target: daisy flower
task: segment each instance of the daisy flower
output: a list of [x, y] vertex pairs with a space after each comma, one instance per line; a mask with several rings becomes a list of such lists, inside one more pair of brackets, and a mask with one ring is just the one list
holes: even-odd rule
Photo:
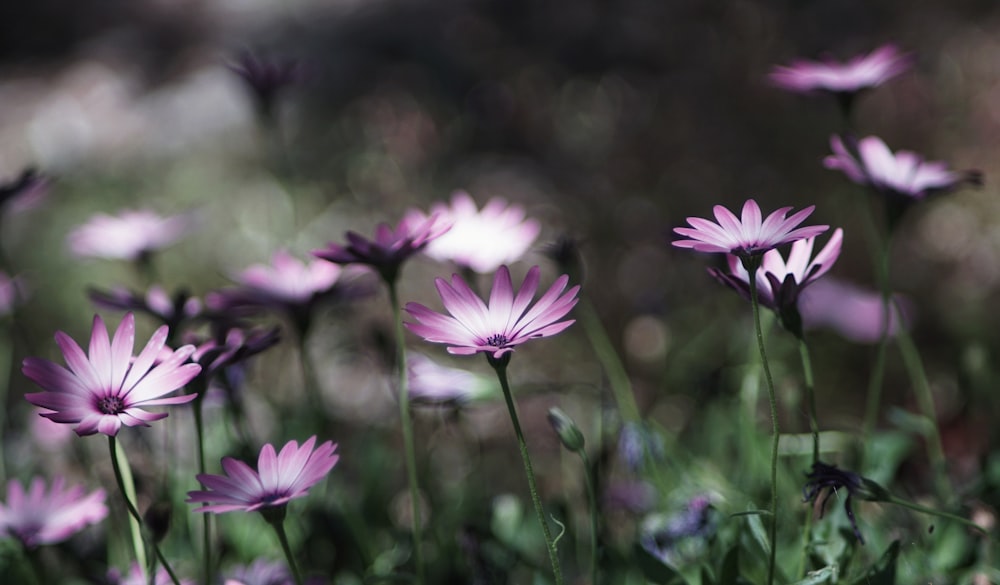
[[194, 394], [164, 397], [187, 384], [201, 369], [200, 365], [184, 363], [194, 351], [194, 346], [185, 346], [173, 351], [164, 348], [169, 329], [163, 325], [155, 332], [139, 355], [134, 358], [132, 354], [135, 334], [134, 314], [127, 313], [110, 341], [103, 319], [95, 314], [88, 353], [84, 353], [78, 344], [61, 330], [55, 336], [68, 368], [40, 358], [29, 357], [24, 360], [22, 372], [45, 391], [25, 395], [28, 401], [45, 410], [40, 415], [56, 422], [76, 425], [75, 430], [81, 436], [101, 433], [115, 437], [123, 424], [127, 426], [148, 426], [149, 422], [165, 418], [168, 414], [148, 412], [144, 407], [187, 403], [194, 399]]
[[190, 216], [182, 215], [163, 217], [149, 210], [125, 210], [114, 216], [101, 213], [94, 215], [89, 221], [70, 232], [67, 238], [70, 250], [76, 257], [94, 257], [135, 261], [176, 242], [191, 229], [193, 223]]
[[732, 254], [744, 259], [760, 255], [783, 244], [818, 235], [829, 228], [825, 225], [796, 228], [813, 212], [815, 206], [810, 206], [786, 218], [791, 207], [780, 208], [762, 220], [761, 209], [753, 199], [748, 199], [743, 206], [740, 219], [723, 206], [717, 205], [712, 209], [718, 224], [705, 219], [694, 217], [686, 218], [691, 227], [674, 227], [674, 233], [691, 238], [672, 242], [674, 246], [703, 252]]
[[514, 350], [516, 346], [532, 339], [555, 335], [570, 326], [575, 320], [561, 321], [577, 302], [578, 285], [566, 290], [568, 275], [560, 276], [533, 307], [528, 308], [539, 286], [540, 268], [534, 265], [528, 272], [520, 289], [515, 295], [508, 267], [502, 265], [496, 273], [488, 305], [484, 303], [459, 275], [453, 275], [450, 284], [440, 277], [434, 281], [445, 308], [451, 315], [440, 314], [418, 303], [407, 303], [405, 310], [418, 322], [405, 324], [411, 331], [431, 342], [448, 344], [447, 352], [459, 355], [470, 355], [483, 351], [493, 359], [498, 359]]
[[895, 45], [887, 44], [866, 55], [859, 55], [844, 63], [828, 58], [822, 61], [796, 60], [787, 66], [775, 66], [769, 75], [771, 82], [783, 89], [798, 93], [807, 93], [825, 92], [835, 94], [854, 94], [862, 90], [879, 86], [905, 72], [912, 66], [913, 58], [911, 54], [901, 52]]
[[99, 489], [87, 494], [82, 486], [67, 487], [63, 478], [58, 476], [53, 479], [50, 489], [46, 488], [45, 481], [40, 477], [34, 477], [27, 492], [19, 480], [8, 481], [6, 501], [0, 504], [0, 535], [18, 539], [26, 548], [34, 548], [40, 545], [62, 542], [89, 525], [102, 521], [108, 514], [104, 490]]
[[196, 479], [207, 489], [188, 492], [187, 503], [204, 503], [209, 504], [196, 508], [200, 512], [261, 511], [268, 508], [284, 507], [290, 500], [306, 496], [310, 488], [324, 478], [338, 461], [339, 455], [335, 454], [336, 445], [328, 440], [314, 450], [316, 439], [315, 435], [299, 446], [296, 441], [290, 441], [277, 454], [273, 445], [266, 443], [260, 452], [256, 471], [243, 462], [227, 456], [222, 459], [222, 467], [227, 475], [199, 474]]

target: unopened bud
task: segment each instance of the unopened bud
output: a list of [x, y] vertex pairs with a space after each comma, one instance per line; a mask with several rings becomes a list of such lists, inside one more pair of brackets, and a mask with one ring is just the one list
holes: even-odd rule
[[583, 434], [575, 424], [574, 421], [559, 408], [554, 407], [549, 410], [547, 417], [550, 424], [557, 434], [565, 447], [572, 452], [579, 452], [583, 450], [585, 442]]

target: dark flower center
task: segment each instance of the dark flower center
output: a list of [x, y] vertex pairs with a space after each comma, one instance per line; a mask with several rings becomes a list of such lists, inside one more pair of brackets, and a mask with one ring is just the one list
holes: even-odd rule
[[116, 415], [122, 413], [125, 409], [124, 401], [119, 396], [106, 396], [98, 400], [97, 407], [103, 414], [110, 415]]
[[487, 345], [498, 347], [502, 347], [508, 343], [508, 339], [506, 335], [502, 334], [496, 334], [487, 338], [486, 341]]

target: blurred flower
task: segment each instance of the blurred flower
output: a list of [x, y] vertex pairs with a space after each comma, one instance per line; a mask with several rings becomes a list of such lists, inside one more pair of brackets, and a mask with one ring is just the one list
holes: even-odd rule
[[707, 548], [707, 539], [715, 533], [717, 526], [712, 510], [711, 501], [708, 496], [700, 495], [687, 502], [683, 509], [670, 515], [662, 514], [652, 514], [644, 520], [640, 529], [639, 543], [649, 553], [666, 564], [676, 565], [701, 555]]
[[22, 370], [24, 375], [43, 388], [43, 392], [25, 395], [28, 402], [47, 410], [40, 415], [57, 422], [75, 424], [77, 435], [90, 435], [98, 432], [115, 437], [122, 426], [148, 426], [149, 422], [165, 418], [168, 414], [147, 412], [143, 407], [186, 403], [194, 399], [194, 394], [162, 398], [188, 383], [202, 369], [198, 365], [184, 363], [194, 350], [193, 346], [186, 346], [172, 352], [158, 365], [152, 366], [163, 348], [168, 331], [164, 325], [155, 332], [140, 354], [133, 361], [134, 327], [134, 314], [127, 313], [110, 341], [103, 319], [95, 314], [88, 355], [67, 335], [60, 331], [54, 335], [69, 369], [44, 359], [29, 357], [24, 360]]
[[300, 83], [303, 78], [303, 70], [298, 62], [290, 59], [281, 61], [262, 58], [254, 55], [248, 51], [244, 51], [239, 56], [236, 61], [227, 67], [240, 77], [252, 93], [258, 113], [265, 119], [269, 119], [273, 116], [275, 100], [279, 92], [287, 87]]
[[139, 311], [150, 315], [160, 320], [172, 332], [178, 329], [182, 324], [199, 316], [203, 310], [201, 301], [184, 290], [179, 290], [171, 297], [161, 285], [151, 285], [145, 294], [131, 291], [124, 287], [117, 287], [109, 291], [92, 288], [88, 290], [88, 296], [97, 307], [112, 310]]
[[17, 178], [0, 184], [0, 211], [5, 213], [9, 211], [16, 214], [33, 209], [39, 206], [47, 196], [51, 182], [50, 178], [40, 174], [33, 168], [26, 168]]
[[[817, 282], [801, 293], [798, 304], [804, 327], [808, 329], [823, 327], [832, 328], [845, 338], [858, 343], [874, 343], [880, 341], [885, 323], [886, 310], [881, 294], [871, 291], [828, 277]], [[893, 308], [888, 323], [888, 336], [893, 336], [912, 319], [912, 308], [895, 294], [892, 303]]]
[[[839, 469], [834, 465], [826, 464], [818, 461], [813, 463], [811, 472], [807, 474], [807, 481], [803, 488], [803, 501], [811, 503], [819, 499], [820, 516], [825, 512], [826, 505], [831, 495], [835, 493], [840, 494], [840, 489], [846, 489], [847, 494], [844, 500], [844, 508], [855, 535], [861, 544], [865, 542], [860, 532], [852, 506], [852, 500], [855, 496], [868, 501], [888, 501], [890, 496], [886, 490], [876, 483], [853, 472]], [[821, 495], [825, 489], [825, 495]]]
[[745, 260], [753, 256], [758, 256], [780, 245], [823, 233], [829, 226], [812, 226], [795, 229], [816, 207], [811, 205], [789, 217], [785, 217], [792, 207], [784, 207], [775, 211], [762, 221], [761, 210], [754, 200], [748, 198], [743, 207], [741, 220], [724, 207], [717, 205], [713, 210], [718, 223], [695, 217], [686, 218], [691, 228], [682, 227], [674, 228], [674, 232], [693, 239], [673, 241], [674, 246], [693, 249], [702, 252], [727, 253], [735, 255]]
[[418, 303], [408, 302], [404, 308], [419, 323], [404, 323], [410, 330], [430, 342], [449, 344], [448, 353], [466, 355], [483, 352], [493, 359], [498, 359], [513, 351], [514, 347], [531, 339], [555, 335], [570, 326], [575, 320], [560, 321], [576, 304], [579, 284], [563, 293], [569, 280], [566, 275], [560, 276], [529, 311], [528, 307], [538, 287], [541, 272], [537, 265], [529, 270], [519, 291], [514, 295], [510, 274], [507, 266], [501, 266], [495, 276], [488, 307], [457, 274], [452, 276], [451, 285], [441, 278], [436, 279], [435, 283], [445, 308], [451, 315], [437, 313]]
[[313, 451], [316, 440], [314, 435], [299, 447], [297, 441], [289, 441], [277, 455], [272, 444], [266, 444], [261, 451], [258, 460], [258, 472], [243, 462], [227, 456], [222, 459], [222, 466], [227, 475], [198, 474], [196, 479], [207, 489], [203, 491], [188, 491], [188, 503], [208, 503], [209, 505], [196, 508], [198, 512], [222, 513], [239, 510], [254, 511], [285, 506], [290, 500], [306, 496], [310, 487], [325, 477], [338, 461], [339, 455], [333, 454], [337, 446], [328, 440]]
[[27, 291], [23, 281], [20, 277], [11, 278], [5, 273], [0, 270], [0, 316], [12, 314], [17, 304], [25, 299], [27, 295]]
[[186, 340], [197, 347], [191, 356], [192, 361], [200, 364], [202, 368], [201, 376], [208, 377], [223, 369], [241, 362], [274, 346], [280, 341], [280, 331], [277, 327], [270, 329], [247, 329], [235, 327], [228, 331], [222, 339], [214, 338], [200, 341], [196, 336], [188, 336]]
[[424, 355], [407, 352], [407, 364], [410, 398], [416, 403], [439, 405], [459, 405], [497, 393], [497, 387], [487, 379], [466, 370], [442, 366]]
[[617, 453], [628, 469], [634, 473], [644, 468], [648, 463], [657, 464], [665, 459], [666, 455], [664, 439], [656, 428], [643, 421], [626, 422], [620, 431]]
[[[763, 255], [761, 266], [755, 274], [760, 303], [778, 313], [783, 325], [797, 336], [801, 336], [802, 323], [798, 307], [799, 296], [804, 289], [828, 272], [840, 254], [843, 234], [839, 227], [821, 251], [812, 259], [815, 236], [793, 242], [787, 263], [778, 249], [770, 250]], [[707, 271], [722, 283], [734, 289], [750, 301], [749, 274], [737, 257], [728, 255], [729, 274], [711, 267]]]
[[846, 145], [843, 137], [832, 135], [830, 145], [834, 153], [823, 160], [827, 168], [841, 171], [853, 182], [871, 187], [882, 194], [902, 200], [920, 200], [932, 194], [951, 191], [966, 183], [977, 185], [982, 184], [982, 175], [977, 171], [951, 171], [942, 161], [926, 161], [921, 155], [908, 151], [899, 151], [894, 154], [881, 139], [875, 136], [869, 136], [858, 140], [848, 137]]
[[618, 481], [606, 486], [604, 490], [603, 499], [605, 506], [612, 508], [622, 509], [631, 513], [638, 514], [648, 511], [655, 501], [657, 496], [655, 488], [646, 481]]
[[429, 243], [424, 251], [426, 255], [439, 261], [452, 261], [464, 268], [468, 268], [480, 274], [492, 273], [502, 265], [518, 260], [527, 251], [540, 232], [540, 224], [532, 219], [526, 219], [524, 209], [518, 205], [509, 205], [503, 198], [491, 198], [482, 210], [478, 210], [475, 201], [465, 192], [460, 191], [453, 194], [450, 207], [440, 203], [431, 206], [431, 215], [440, 215], [444, 221], [452, 223], [451, 229]]
[[59, 475], [53, 479], [50, 490], [46, 491], [45, 481], [40, 477], [34, 477], [27, 492], [17, 479], [8, 480], [6, 501], [0, 504], [0, 535], [17, 539], [27, 548], [64, 541], [87, 526], [101, 521], [107, 516], [108, 510], [105, 504], [105, 492], [101, 488], [87, 494], [82, 486], [66, 488], [64, 479]]
[[[148, 585], [149, 582], [146, 577], [146, 571], [137, 563], [133, 563], [130, 567], [127, 573], [123, 575], [119, 569], [113, 568], [108, 571], [107, 579], [110, 585]], [[155, 577], [153, 581], [154, 585], [173, 585], [173, 581], [167, 571], [162, 566], [157, 569]], [[186, 579], [180, 579], [181, 585], [194, 585], [194, 581]]]
[[[223, 585], [294, 585], [294, 579], [287, 566], [283, 562], [264, 559], [257, 559], [247, 566], [238, 567], [231, 569], [228, 577], [224, 580]], [[318, 577], [312, 577], [305, 580], [306, 585], [320, 585], [326, 581]]]
[[346, 232], [347, 246], [329, 243], [325, 249], [314, 250], [312, 254], [325, 260], [339, 264], [350, 264], [355, 263], [369, 265], [378, 272], [386, 282], [395, 282], [399, 268], [404, 261], [426, 247], [430, 241], [440, 236], [452, 226], [439, 215], [424, 216], [420, 211], [410, 211], [399, 223], [395, 229], [384, 223], [380, 224], [376, 227], [374, 240], [369, 240], [352, 231]]
[[803, 93], [828, 92], [834, 94], [854, 94], [862, 90], [876, 87], [896, 77], [910, 68], [913, 62], [912, 54], [901, 53], [895, 45], [887, 44], [866, 55], [856, 56], [846, 63], [841, 63], [828, 58], [822, 61], [796, 60], [788, 66], [775, 66], [769, 75], [770, 80], [777, 86], [792, 92]]
[[71, 252], [77, 257], [94, 257], [135, 261], [176, 242], [192, 228], [193, 222], [189, 215], [181, 215], [162, 217], [150, 210], [125, 210], [114, 216], [101, 213], [94, 215], [89, 221], [70, 232], [67, 239]]

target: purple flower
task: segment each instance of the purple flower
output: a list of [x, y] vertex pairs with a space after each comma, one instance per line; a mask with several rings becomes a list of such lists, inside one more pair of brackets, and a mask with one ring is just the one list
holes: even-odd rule
[[689, 500], [682, 509], [671, 514], [652, 514], [644, 520], [640, 529], [639, 543], [646, 551], [664, 563], [676, 565], [703, 555], [707, 546], [707, 540], [716, 532], [717, 524], [711, 500], [708, 496], [700, 495]]
[[877, 87], [906, 71], [912, 66], [913, 58], [911, 54], [901, 53], [897, 47], [891, 44], [882, 46], [869, 54], [857, 56], [844, 64], [829, 58], [822, 61], [795, 60], [788, 66], [775, 66], [769, 76], [770, 80], [779, 87], [797, 93], [808, 93], [825, 92], [835, 94], [854, 94], [864, 89]]
[[430, 241], [440, 236], [450, 228], [451, 224], [438, 215], [424, 216], [420, 211], [411, 211], [399, 223], [395, 229], [384, 223], [377, 226], [374, 240], [367, 239], [352, 231], [346, 234], [348, 243], [344, 245], [329, 243], [325, 249], [314, 250], [312, 254], [325, 260], [339, 264], [349, 264], [356, 263], [371, 266], [388, 282], [395, 282], [399, 268], [404, 261], [426, 247]]
[[526, 219], [524, 209], [518, 205], [510, 205], [502, 198], [494, 198], [488, 201], [482, 210], [478, 210], [475, 201], [467, 193], [460, 191], [452, 195], [450, 207], [440, 203], [431, 206], [431, 214], [437, 214], [452, 224], [452, 228], [428, 244], [424, 252], [428, 256], [440, 261], [452, 261], [461, 266], [482, 274], [495, 272], [500, 266], [518, 260], [525, 253], [540, 233], [540, 224], [532, 219]]
[[149, 210], [125, 210], [114, 216], [101, 213], [95, 215], [86, 223], [71, 231], [67, 239], [71, 252], [78, 257], [94, 257], [135, 261], [176, 242], [192, 228], [192, 218], [187, 215], [163, 217]]
[[179, 290], [171, 297], [161, 285], [151, 285], [145, 294], [132, 291], [124, 287], [117, 287], [109, 291], [94, 289], [88, 290], [88, 295], [93, 303], [100, 308], [113, 310], [140, 311], [153, 316], [169, 327], [170, 331], [174, 331], [184, 323], [198, 317], [202, 311], [202, 305], [199, 299], [190, 295], [187, 291]]
[[[860, 343], [875, 343], [881, 339], [885, 323], [886, 309], [881, 294], [827, 277], [802, 292], [799, 301], [799, 308], [805, 328], [829, 327], [847, 339]], [[912, 308], [896, 295], [892, 302], [893, 309], [890, 315], [888, 333], [891, 338], [912, 320]]]
[[197, 340], [196, 338], [187, 338], [197, 347], [190, 359], [202, 366], [202, 376], [209, 376], [225, 368], [239, 363], [276, 345], [280, 340], [280, 333], [277, 327], [268, 330], [258, 329], [244, 329], [237, 326], [228, 331], [222, 339]]
[[[294, 578], [285, 563], [264, 559], [258, 559], [248, 566], [231, 569], [230, 576], [224, 580], [223, 585], [294, 585]], [[306, 585], [321, 585], [326, 581], [319, 577], [312, 577], [305, 580]]]
[[[148, 585], [147, 574], [145, 570], [137, 563], [133, 563], [130, 567], [127, 573], [123, 575], [119, 569], [115, 568], [108, 571], [107, 579], [110, 585]], [[168, 572], [162, 566], [157, 569], [153, 583], [156, 585], [173, 585], [173, 581]], [[181, 585], [194, 585], [194, 581], [186, 579], [180, 579]]]
[[17, 304], [25, 299], [27, 295], [27, 291], [23, 281], [20, 277], [11, 278], [5, 273], [0, 270], [0, 316], [12, 314]]
[[493, 359], [498, 359], [513, 351], [515, 347], [531, 339], [555, 335], [570, 326], [575, 320], [560, 321], [576, 304], [579, 284], [563, 292], [569, 282], [566, 275], [560, 276], [529, 311], [529, 306], [538, 288], [540, 271], [537, 265], [529, 270], [521, 287], [515, 296], [508, 267], [502, 265], [495, 276], [488, 307], [457, 274], [452, 276], [451, 284], [440, 278], [434, 281], [448, 315], [439, 314], [418, 303], [407, 303], [405, 309], [418, 323], [404, 323], [411, 331], [431, 342], [448, 344], [448, 353], [463, 355], [485, 352]]
[[278, 93], [284, 88], [301, 82], [303, 78], [303, 70], [299, 63], [293, 60], [271, 60], [258, 57], [247, 51], [243, 51], [234, 64], [228, 65], [229, 69], [240, 77], [251, 91], [258, 111], [264, 118], [270, 118], [274, 112], [274, 103]]
[[[812, 466], [812, 470], [807, 475], [808, 480], [803, 488], [803, 502], [818, 502], [821, 517], [825, 511], [826, 505], [833, 493], [840, 495], [842, 489], [847, 492], [844, 502], [844, 508], [855, 535], [861, 544], [865, 542], [860, 532], [852, 506], [852, 498], [857, 497], [869, 501], [888, 501], [890, 497], [889, 493], [877, 483], [852, 472], [839, 469], [835, 466], [816, 461]], [[825, 495], [821, 495], [825, 489]]]
[[38, 207], [47, 196], [51, 182], [49, 178], [40, 174], [34, 168], [27, 168], [17, 178], [0, 184], [0, 207], [4, 212], [9, 211], [16, 213], [27, 211]]
[[691, 228], [682, 227], [674, 228], [674, 232], [692, 239], [673, 241], [674, 246], [704, 252], [733, 254], [743, 259], [760, 255], [780, 245], [820, 234], [829, 229], [827, 225], [796, 228], [815, 209], [812, 205], [786, 218], [792, 207], [784, 207], [775, 211], [762, 221], [761, 211], [755, 200], [749, 199], [744, 203], [741, 219], [722, 206], [716, 205], [713, 209], [717, 223], [697, 217], [686, 218]]
[[87, 494], [82, 486], [66, 487], [64, 479], [58, 476], [53, 479], [50, 490], [46, 491], [45, 481], [39, 476], [33, 479], [27, 492], [17, 479], [8, 481], [6, 502], [0, 504], [0, 535], [17, 539], [27, 548], [64, 541], [87, 526], [101, 521], [107, 516], [108, 510], [105, 504], [105, 492], [101, 488]]
[[908, 151], [899, 151], [894, 154], [879, 137], [870, 136], [857, 141], [850, 138], [846, 140], [834, 134], [829, 142], [834, 153], [823, 160], [827, 168], [841, 171], [853, 182], [871, 187], [880, 193], [902, 200], [920, 200], [932, 194], [951, 191], [966, 183], [980, 185], [983, 177], [978, 171], [951, 171], [943, 161], [926, 161], [921, 155]]
[[184, 363], [194, 350], [194, 346], [184, 346], [175, 351], [166, 351], [165, 359], [155, 366], [154, 361], [160, 358], [168, 332], [166, 325], [158, 328], [140, 354], [133, 361], [134, 329], [134, 314], [127, 313], [110, 341], [103, 319], [95, 314], [88, 355], [67, 335], [60, 331], [54, 335], [69, 369], [41, 358], [28, 357], [23, 361], [23, 374], [43, 388], [43, 392], [25, 395], [27, 401], [46, 410], [41, 415], [56, 422], [74, 424], [77, 434], [83, 436], [98, 432], [115, 437], [123, 424], [127, 426], [148, 426], [149, 422], [165, 418], [168, 414], [147, 412], [144, 407], [187, 403], [195, 398], [194, 394], [163, 398], [186, 384], [202, 369], [198, 365]]
[[495, 394], [497, 389], [490, 381], [469, 371], [440, 365], [424, 355], [413, 353], [407, 353], [407, 364], [409, 387], [409, 395], [414, 403], [436, 405], [459, 405]]
[[338, 461], [339, 455], [333, 454], [337, 446], [328, 440], [313, 451], [316, 440], [314, 435], [299, 447], [297, 441], [289, 441], [277, 455], [272, 444], [266, 444], [261, 451], [258, 460], [258, 470], [255, 471], [243, 462], [227, 456], [222, 459], [222, 466], [227, 475], [198, 474], [197, 479], [207, 490], [188, 492], [188, 503], [209, 503], [196, 511], [221, 513], [239, 510], [254, 511], [285, 506], [290, 500], [306, 496], [310, 487], [325, 477]]

